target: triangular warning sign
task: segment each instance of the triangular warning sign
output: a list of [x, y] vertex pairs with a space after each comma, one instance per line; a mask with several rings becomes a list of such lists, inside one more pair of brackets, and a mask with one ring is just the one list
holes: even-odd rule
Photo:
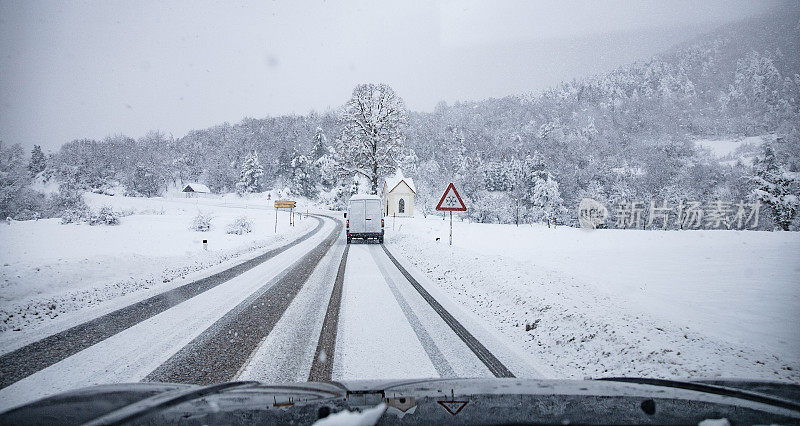
[[467, 211], [466, 207], [456, 189], [453, 183], [450, 183], [446, 189], [435, 210], [444, 211]]
[[459, 413], [463, 409], [465, 405], [467, 405], [468, 401], [454, 401], [437, 401], [440, 405], [444, 407], [450, 414], [455, 415]]

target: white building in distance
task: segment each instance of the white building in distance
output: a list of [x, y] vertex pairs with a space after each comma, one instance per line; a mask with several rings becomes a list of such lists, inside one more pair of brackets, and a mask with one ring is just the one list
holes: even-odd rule
[[210, 194], [210, 189], [206, 185], [198, 183], [189, 183], [184, 186], [182, 192], [187, 194], [186, 195], [188, 198], [197, 194]]
[[383, 194], [384, 210], [385, 216], [410, 217], [414, 215], [414, 199], [416, 191], [413, 181], [413, 179], [404, 177], [402, 172], [399, 168], [393, 177], [387, 178], [384, 182], [382, 193]]

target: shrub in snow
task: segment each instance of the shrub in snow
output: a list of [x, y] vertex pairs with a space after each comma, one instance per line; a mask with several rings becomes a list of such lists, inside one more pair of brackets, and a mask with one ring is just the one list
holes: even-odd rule
[[39, 212], [28, 209], [23, 209], [15, 214], [15, 219], [20, 221], [29, 220], [37, 220], [41, 217]]
[[206, 232], [210, 230], [211, 226], [211, 221], [212, 217], [210, 214], [202, 212], [198, 212], [198, 214], [194, 217], [190, 226], [190, 229], [195, 231], [202, 232]]
[[91, 215], [88, 222], [91, 226], [98, 225], [118, 225], [120, 222], [120, 214], [116, 212], [109, 206], [104, 206], [97, 212]]
[[240, 235], [252, 232], [252, 223], [248, 217], [243, 216], [236, 219], [230, 223], [226, 227], [226, 234], [236, 234]]
[[88, 218], [88, 212], [84, 210], [76, 209], [66, 209], [61, 214], [61, 223], [63, 224], [78, 223], [86, 221]]
[[90, 218], [91, 214], [90, 210], [84, 200], [81, 191], [70, 189], [66, 186], [61, 186], [58, 192], [49, 197], [47, 204], [47, 214], [52, 217], [62, 217], [62, 224], [74, 223], [86, 221]]
[[503, 191], [489, 192], [491, 191], [477, 191], [472, 197], [467, 215], [474, 221], [482, 223], [512, 223], [515, 219], [515, 212], [514, 210], [515, 204], [507, 192]]

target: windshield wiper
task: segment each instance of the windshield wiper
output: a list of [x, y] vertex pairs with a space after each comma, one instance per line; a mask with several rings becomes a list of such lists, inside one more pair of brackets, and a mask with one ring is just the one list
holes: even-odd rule
[[179, 404], [206, 396], [223, 392], [232, 388], [236, 388], [257, 385], [257, 381], [239, 381], [216, 384], [202, 387], [195, 387], [166, 392], [141, 400], [113, 411], [84, 424], [84, 426], [113, 425], [117, 425], [126, 423], [138, 418]]
[[646, 378], [609, 377], [611, 378], [601, 378], [596, 380], [622, 382], [651, 385], [689, 390], [737, 398], [770, 405], [800, 412], [800, 405], [796, 402], [759, 393], [724, 386], [712, 385], [695, 382], [686, 382], [662, 379]]

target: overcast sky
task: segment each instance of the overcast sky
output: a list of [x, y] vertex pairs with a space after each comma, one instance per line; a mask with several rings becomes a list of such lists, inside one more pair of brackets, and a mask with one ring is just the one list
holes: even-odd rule
[[357, 82], [384, 82], [390, 84], [413, 110], [431, 110], [438, 101], [475, 100], [541, 90], [563, 81], [590, 75], [657, 54], [672, 45], [720, 25], [766, 11], [775, 4], [759, 0], [725, 1], [488, 1], [400, 2], [276, 1], [248, 2], [146, 1], [0, 1], [0, 139], [7, 144], [42, 145], [49, 151], [75, 138], [100, 138], [117, 133], [137, 137], [154, 128], [180, 137], [190, 130], [253, 117], [335, 109], [346, 101]]

